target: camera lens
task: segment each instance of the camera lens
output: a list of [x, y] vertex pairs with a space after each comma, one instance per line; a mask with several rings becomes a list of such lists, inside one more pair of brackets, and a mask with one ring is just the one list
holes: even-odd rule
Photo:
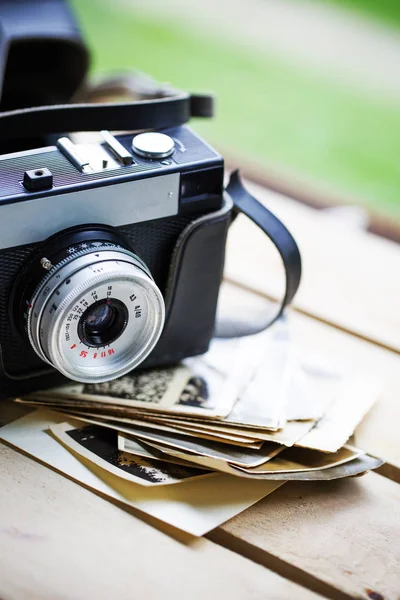
[[122, 302], [116, 299], [107, 298], [96, 302], [92, 306], [88, 307], [79, 320], [78, 329], [78, 334], [81, 341], [91, 347], [105, 346], [112, 343], [123, 333], [128, 321], [128, 309]]
[[97, 303], [86, 311], [87, 315], [83, 317], [84, 325], [86, 327], [94, 334], [98, 334], [103, 332], [108, 329], [110, 325], [115, 319], [115, 313], [113, 309], [108, 302], [103, 300]]
[[40, 357], [71, 379], [87, 383], [103, 382], [122, 376], [140, 364], [153, 349], [162, 332], [165, 311], [163, 298], [147, 267], [136, 254], [116, 244], [91, 241], [65, 248], [63, 256], [40, 281], [32, 295], [26, 301], [28, 308], [26, 326], [32, 347]]

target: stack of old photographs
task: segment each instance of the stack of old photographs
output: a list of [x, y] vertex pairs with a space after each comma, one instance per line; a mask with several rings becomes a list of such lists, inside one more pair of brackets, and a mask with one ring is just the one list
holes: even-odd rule
[[206, 477], [218, 472], [231, 475], [242, 480], [328, 480], [358, 475], [382, 465], [381, 461], [348, 443], [355, 429], [379, 395], [379, 384], [365, 375], [339, 373], [319, 364], [304, 363], [290, 340], [288, 323], [282, 320], [266, 332], [243, 338], [213, 340], [208, 354], [186, 360], [180, 365], [148, 371], [136, 372], [113, 381], [99, 384], [69, 383], [61, 387], [34, 393], [15, 401], [34, 407], [56, 411], [57, 417], [49, 428], [54, 439], [79, 458], [123, 479], [145, 485], [163, 485]]

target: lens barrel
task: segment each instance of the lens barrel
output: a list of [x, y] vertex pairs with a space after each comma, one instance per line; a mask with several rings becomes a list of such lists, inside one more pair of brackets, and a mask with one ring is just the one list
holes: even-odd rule
[[44, 244], [42, 249], [20, 275], [14, 295], [25, 285], [23, 293], [25, 328], [32, 346], [38, 356], [69, 378], [80, 382], [91, 383], [107, 381], [123, 375], [136, 367], [148, 356], [160, 337], [164, 323], [165, 311], [163, 297], [146, 265], [134, 252], [120, 245], [120, 239], [95, 239], [101, 237], [98, 233], [90, 239], [90, 232], [85, 236], [85, 240], [69, 245], [71, 232], [63, 232], [51, 239], [51, 244]]

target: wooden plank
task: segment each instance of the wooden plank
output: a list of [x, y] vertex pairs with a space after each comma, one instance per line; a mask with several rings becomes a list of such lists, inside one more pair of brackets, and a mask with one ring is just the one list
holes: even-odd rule
[[[303, 279], [293, 305], [299, 310], [400, 353], [400, 285], [398, 275], [400, 271], [400, 246], [394, 243], [362, 231], [353, 231], [321, 212], [255, 185], [248, 184], [249, 190], [289, 226], [298, 243], [303, 257]], [[280, 260], [263, 233], [246, 218], [240, 216], [232, 226], [229, 238], [226, 276], [230, 279], [274, 298], [280, 297], [283, 287], [283, 277]]]
[[[398, 427], [400, 420], [400, 403], [399, 399], [400, 381], [400, 358], [398, 354], [337, 329], [307, 316], [290, 311], [290, 335], [293, 345], [297, 348], [301, 364], [315, 365], [345, 374], [357, 372], [374, 373], [382, 382], [382, 391], [376, 404], [357, 429], [355, 439], [355, 444], [373, 454], [378, 456], [388, 462], [380, 469], [381, 473], [400, 483], [400, 449]], [[269, 302], [262, 297], [231, 284], [224, 284], [221, 296], [221, 312], [232, 316], [245, 314], [248, 318], [252, 318], [268, 310]]]
[[334, 599], [363, 598], [373, 600], [397, 600], [400, 588], [400, 486], [374, 473], [369, 473], [363, 477], [333, 482], [290, 482], [268, 497], [208, 535], [210, 539], [313, 589], [324, 593]]
[[196, 539], [181, 535], [176, 539], [41, 465], [0, 443], [0, 599], [5, 600], [54, 600], [95, 598], [100, 600], [114, 598], [122, 600], [142, 597], [154, 599], [199, 599], [225, 597], [235, 599], [251, 598], [263, 600], [268, 589], [271, 597], [287, 600], [294, 598], [316, 600], [319, 596], [246, 559], [203, 539]]

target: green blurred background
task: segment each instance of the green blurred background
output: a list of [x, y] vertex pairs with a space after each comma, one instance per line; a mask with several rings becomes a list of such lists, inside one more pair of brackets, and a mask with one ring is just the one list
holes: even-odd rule
[[[346, 201], [353, 201], [400, 223], [400, 97], [378, 90], [369, 91], [356, 78], [354, 82], [332, 75], [329, 66], [325, 69], [298, 62], [289, 55], [264, 49], [258, 51], [257, 44], [240, 43], [196, 18], [176, 18], [176, 12], [168, 11], [168, 0], [164, 1], [163, 10], [148, 10], [143, 4], [132, 1], [72, 0], [73, 5], [93, 55], [92, 71], [136, 69], [149, 73], [155, 78], [192, 91], [214, 91], [218, 99], [217, 118], [209, 122], [198, 121], [193, 124], [208, 140], [231, 155], [253, 162], [260, 171], [277, 173], [288, 180], [299, 178], [323, 191], [333, 192]], [[377, 28], [379, 36], [386, 36], [396, 52], [397, 43], [400, 51], [400, 2], [392, 0], [326, 0], [315, 4], [316, 9], [337, 10], [341, 19], [359, 19], [362, 26]], [[219, 10], [229, 9], [229, 2], [222, 2]], [[312, 12], [312, 3], [307, 2], [307, 10]], [[232, 23], [238, 32], [241, 23]], [[251, 22], [252, 14], [249, 6], [248, 18]]]

